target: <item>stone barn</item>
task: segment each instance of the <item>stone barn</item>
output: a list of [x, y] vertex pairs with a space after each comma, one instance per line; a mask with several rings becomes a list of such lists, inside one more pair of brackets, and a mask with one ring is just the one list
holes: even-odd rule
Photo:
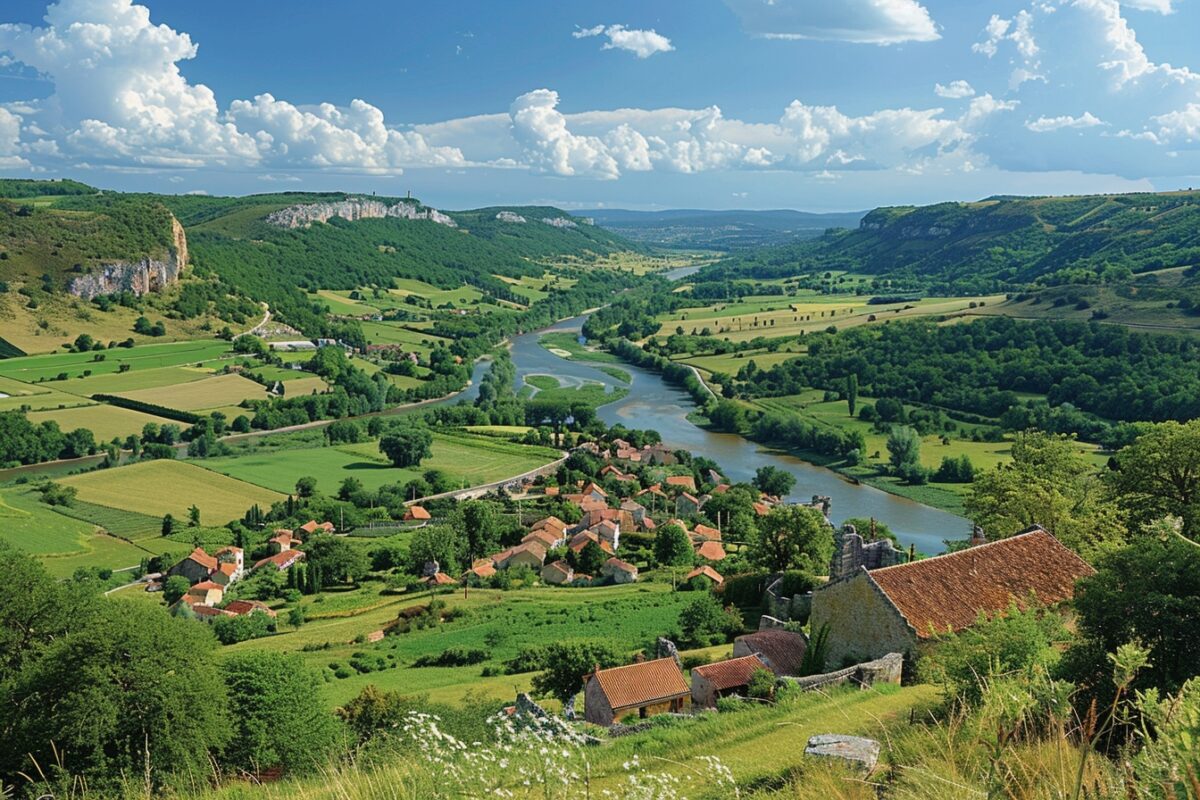
[[808, 641], [804, 634], [780, 629], [768, 629], [737, 637], [734, 642], [733, 655], [737, 657], [757, 655], [766, 666], [779, 677], [798, 675], [808, 646]]
[[604, 726], [609, 726], [629, 716], [636, 716], [643, 719], [656, 714], [682, 711], [691, 692], [674, 657], [666, 657], [603, 670], [597, 669], [584, 677], [585, 721]]
[[879, 658], [891, 652], [903, 653], [910, 662], [918, 656], [918, 645], [938, 633], [961, 630], [973, 624], [981, 611], [990, 614], [1001, 613], [1012, 603], [1025, 608], [1033, 595], [1041, 604], [1054, 605], [1072, 598], [1076, 581], [1093, 573], [1092, 568], [1042, 528], [1036, 526], [1015, 536], [928, 559], [877, 569], [861, 568], [854, 574], [823, 586], [814, 592], [810, 622], [813, 634], [827, 626], [828, 632], [825, 669]]
[[752, 675], [757, 670], [767, 668], [758, 655], [750, 655], [692, 668], [691, 673], [691, 697], [694, 707], [713, 708], [719, 698], [734, 695], [745, 695]]

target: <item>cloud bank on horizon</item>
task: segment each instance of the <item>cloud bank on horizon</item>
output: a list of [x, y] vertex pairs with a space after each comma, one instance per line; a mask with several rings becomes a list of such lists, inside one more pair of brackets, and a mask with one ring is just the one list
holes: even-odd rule
[[[45, 96], [0, 104], [0, 169], [10, 174], [67, 174], [80, 169], [174, 175], [218, 170], [274, 179], [300, 173], [385, 176], [409, 170], [484, 171], [587, 182], [613, 182], [648, 172], [684, 176], [730, 172], [744, 176], [752, 196], [754, 175], [788, 174], [823, 183], [874, 175], [899, 183], [980, 173], [1015, 175], [1052, 172], [1115, 176], [1132, 187], [1147, 178], [1200, 174], [1200, 73], [1155, 58], [1138, 39], [1128, 12], [1153, 17], [1179, 12], [1175, 0], [1033, 0], [1010, 13], [980, 13], [970, 39], [950, 43], [932, 8], [912, 0], [723, 0], [742, 25], [738, 36], [771, 39], [777, 47], [916, 48], [939, 46], [961, 52], [960, 72], [943, 74], [922, 95], [863, 111], [851, 95], [845, 105], [805, 101], [802, 90], [780, 98], [774, 112], [757, 119], [731, 118], [719, 106], [586, 109], [587, 97], [561, 97], [550, 78], [513, 98], [507, 108], [482, 109], [475, 115], [416, 125], [390, 118], [366, 97], [344, 105], [295, 103], [267, 92], [222, 103], [208, 86], [185, 77], [180, 65], [200, 57], [190, 35], [152, 17], [152, 8], [126, 0], [62, 0], [47, 7], [42, 25], [0, 23], [0, 69], [28, 70], [53, 89]], [[538, 36], [603, 42], [596, 50], [632, 53], [630, 63], [675, 58], [689, 45], [648, 28], [608, 22], [569, 31], [538, 30]]]

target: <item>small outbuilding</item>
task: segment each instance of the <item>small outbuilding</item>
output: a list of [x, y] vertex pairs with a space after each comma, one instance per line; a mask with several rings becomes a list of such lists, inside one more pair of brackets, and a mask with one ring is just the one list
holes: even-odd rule
[[691, 699], [694, 706], [709, 708], [715, 707], [719, 698], [734, 695], [745, 695], [752, 676], [756, 670], [768, 669], [757, 654], [745, 656], [696, 667], [691, 670]]
[[776, 629], [768, 629], [737, 637], [734, 642], [733, 656], [738, 657], [756, 655], [773, 672], [779, 677], [799, 675], [808, 644], [807, 637], [802, 633]]
[[599, 669], [584, 677], [585, 720], [594, 724], [608, 726], [634, 715], [643, 719], [656, 714], [682, 711], [690, 694], [690, 690], [675, 659], [666, 657], [603, 670]]

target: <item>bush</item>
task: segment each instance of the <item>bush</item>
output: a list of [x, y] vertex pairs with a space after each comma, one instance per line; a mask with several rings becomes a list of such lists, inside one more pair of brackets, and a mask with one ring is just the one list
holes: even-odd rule
[[473, 665], [486, 661], [491, 657], [490, 653], [484, 650], [478, 649], [449, 648], [436, 655], [427, 655], [419, 657], [412, 663], [412, 667], [455, 667]]

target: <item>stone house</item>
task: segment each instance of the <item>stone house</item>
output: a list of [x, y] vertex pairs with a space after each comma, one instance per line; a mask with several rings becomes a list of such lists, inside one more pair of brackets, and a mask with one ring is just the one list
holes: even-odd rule
[[1042, 604], [1055, 605], [1072, 598], [1076, 581], [1094, 572], [1091, 567], [1042, 528], [1036, 526], [1015, 536], [929, 559], [871, 570], [864, 566], [854, 575], [828, 584], [814, 591], [810, 623], [814, 632], [828, 625], [826, 668], [880, 658], [890, 652], [900, 652], [910, 661], [919, 656], [919, 646], [937, 633], [961, 630], [973, 624], [981, 613], [1000, 614], [1012, 603], [1025, 608], [1033, 596]]
[[656, 714], [682, 711], [691, 692], [674, 658], [666, 657], [603, 670], [598, 668], [591, 674], [584, 676], [585, 720], [591, 723], [607, 727], [633, 714], [642, 719]]
[[541, 578], [544, 583], [552, 585], [562, 585], [567, 584], [573, 581], [575, 577], [574, 571], [566, 561], [560, 560], [545, 565], [542, 569], [540, 573]]
[[721, 531], [705, 524], [700, 523], [695, 525], [689, 535], [692, 539], [694, 544], [704, 540], [719, 541], [723, 540]]
[[630, 519], [634, 525], [642, 525], [647, 513], [646, 507], [635, 501], [630, 499], [624, 501], [620, 506], [620, 511], [624, 514], [628, 514]]
[[244, 575], [245, 569], [245, 557], [243, 549], [235, 546], [227, 546], [218, 550], [215, 554], [216, 559], [220, 565], [232, 564], [234, 568], [232, 580], [238, 580]]
[[683, 491], [676, 499], [675, 504], [675, 512], [678, 517], [690, 517], [699, 513], [702, 505], [700, 500], [687, 491]]
[[592, 532], [584, 530], [573, 536], [568, 545], [569, 549], [576, 553], [580, 552], [586, 547], [588, 543], [596, 543], [605, 553], [612, 553], [613, 549], [610, 543], [602, 539]]
[[666, 477], [664, 483], [668, 486], [680, 490], [692, 493], [696, 492], [696, 487], [694, 479], [691, 475], [683, 475], [681, 476], [670, 476]]
[[546, 550], [542, 545], [536, 542], [527, 542], [496, 554], [491, 557], [492, 562], [496, 569], [507, 569], [515, 567], [526, 566], [535, 570], [540, 570], [545, 560]]
[[223, 598], [224, 587], [214, 581], [206, 580], [193, 585], [183, 599], [190, 605], [214, 606], [219, 605]]
[[538, 530], [532, 531], [524, 536], [521, 541], [521, 544], [536, 543], [549, 551], [565, 543], [565, 540], [551, 530], [543, 528]]
[[273, 567], [279, 571], [287, 570], [305, 558], [305, 552], [297, 550], [286, 550], [274, 554], [258, 561], [253, 565], [253, 571], [266, 567]]
[[611, 578], [614, 583], [621, 584], [636, 582], [638, 578], [638, 570], [636, 566], [628, 563], [617, 558], [613, 557], [606, 561], [601, 570], [601, 574], [605, 577]]
[[279, 553], [288, 551], [304, 543], [299, 538], [295, 537], [291, 530], [283, 529], [277, 529], [274, 536], [268, 542], [269, 548], [272, 553]]
[[187, 556], [168, 570], [167, 576], [181, 575], [186, 578], [192, 585], [207, 580], [212, 573], [217, 569], [218, 563], [217, 559], [209, 554], [201, 547], [197, 547]]
[[737, 658], [756, 654], [767, 667], [779, 677], [799, 675], [808, 644], [807, 637], [802, 633], [776, 629], [767, 629], [737, 637], [734, 642], [733, 655]]
[[757, 654], [745, 656], [696, 667], [691, 670], [691, 700], [694, 707], [713, 708], [719, 698], [734, 695], [745, 696], [751, 677], [756, 670], [767, 669], [765, 665]]
[[277, 615], [276, 611], [260, 601], [254, 600], [244, 600], [240, 599], [229, 602], [225, 608], [227, 612], [236, 616], [246, 615], [256, 613], [262, 613], [274, 619]]
[[618, 522], [607, 520], [603, 520], [588, 528], [589, 531], [597, 536], [600, 540], [608, 542], [614, 551], [619, 548], [620, 526]]

